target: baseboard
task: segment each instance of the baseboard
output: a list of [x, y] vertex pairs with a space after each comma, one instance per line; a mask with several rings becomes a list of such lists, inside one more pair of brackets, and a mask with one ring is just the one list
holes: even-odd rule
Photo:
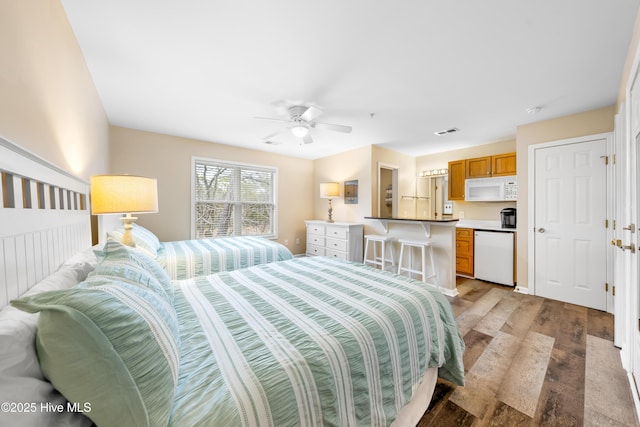
[[440, 287], [438, 287], [438, 288], [442, 294], [443, 294], [450, 297], [455, 297], [459, 295], [457, 289], [447, 289]]

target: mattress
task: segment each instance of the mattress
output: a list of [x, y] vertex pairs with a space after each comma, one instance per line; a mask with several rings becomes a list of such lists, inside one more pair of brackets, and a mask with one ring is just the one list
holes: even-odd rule
[[158, 260], [164, 267], [172, 279], [178, 280], [238, 269], [266, 263], [285, 260], [293, 258], [292, 253], [284, 246], [278, 243], [261, 237], [247, 236], [163, 242], [157, 256]]
[[175, 282], [176, 288], [174, 304], [180, 322], [180, 370], [170, 425], [211, 425], [334, 426], [357, 425], [386, 426], [392, 423], [400, 409], [409, 402], [428, 368], [437, 368], [439, 376], [460, 385], [464, 382], [462, 356], [464, 347], [449, 303], [437, 289], [418, 281], [373, 269], [363, 265], [321, 257], [300, 258]]

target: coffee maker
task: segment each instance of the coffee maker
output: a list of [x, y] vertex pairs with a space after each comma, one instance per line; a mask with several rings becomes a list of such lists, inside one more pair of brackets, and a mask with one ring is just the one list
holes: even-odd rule
[[501, 219], [501, 224], [502, 228], [516, 228], [516, 208], [506, 208], [500, 211]]

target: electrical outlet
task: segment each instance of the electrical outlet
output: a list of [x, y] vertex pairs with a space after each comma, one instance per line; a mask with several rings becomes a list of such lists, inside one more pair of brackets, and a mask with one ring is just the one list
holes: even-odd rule
[[462, 219], [464, 218], [464, 211], [460, 211], [459, 214], [459, 218]]
[[289, 240], [287, 239], [284, 240], [284, 245], [287, 246], [288, 246], [289, 242]]
[[296, 238], [295, 240], [295, 244], [298, 245], [300, 245], [300, 238]]

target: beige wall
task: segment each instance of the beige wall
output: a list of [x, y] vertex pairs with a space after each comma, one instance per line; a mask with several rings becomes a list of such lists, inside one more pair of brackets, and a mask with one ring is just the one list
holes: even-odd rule
[[[372, 146], [371, 172], [372, 182], [371, 193], [372, 191], [371, 210], [372, 215], [377, 217], [379, 200], [378, 189], [378, 169], [381, 164], [396, 166], [398, 169], [398, 208], [397, 215], [401, 218], [408, 218], [415, 217], [415, 200], [410, 197], [416, 196], [416, 176], [415, 157], [410, 156], [377, 146]], [[404, 198], [402, 196], [410, 196]]]
[[0, 95], [0, 135], [87, 181], [91, 175], [106, 172], [108, 167], [108, 121], [81, 52], [60, 2], [56, 0], [9, 1], [0, 1]]
[[[448, 161], [452, 161], [494, 155], [516, 151], [516, 141], [513, 139], [450, 151], [418, 157], [416, 159], [416, 173], [425, 170], [430, 170], [438, 168], [448, 168]], [[515, 202], [501, 202], [483, 203], [475, 202], [453, 201], [453, 217], [458, 219], [462, 213], [465, 219], [482, 220], [491, 220], [496, 221], [500, 220], [499, 212], [506, 207], [516, 207]]]
[[[308, 192], [312, 195], [314, 208], [312, 217], [304, 219], [327, 219], [328, 200], [319, 198], [319, 188], [321, 182], [339, 182], [341, 186], [341, 197], [332, 201], [334, 221], [361, 222], [364, 216], [371, 216], [372, 178], [370, 173], [371, 155], [371, 146], [366, 146], [335, 155], [322, 158], [314, 161], [314, 169], [313, 188]], [[358, 180], [358, 204], [344, 204], [344, 182], [348, 180]]]
[[517, 206], [518, 212], [517, 231], [518, 235], [517, 242], [517, 281], [519, 287], [528, 287], [528, 231], [530, 226], [527, 215], [529, 205], [528, 200], [528, 150], [530, 145], [602, 133], [611, 132], [614, 128], [614, 117], [615, 105], [582, 113], [520, 126], [517, 129], [516, 135], [517, 154], [518, 198]]
[[284, 244], [287, 239], [289, 249], [295, 254], [305, 252], [305, 220], [313, 217], [314, 196], [310, 190], [314, 182], [312, 161], [225, 145], [112, 126], [110, 134], [110, 147], [111, 173], [122, 173], [135, 174], [157, 178], [159, 195], [159, 212], [155, 214], [139, 215], [139, 223], [155, 232], [161, 240], [165, 241], [189, 239], [191, 219], [191, 160], [193, 156], [268, 166], [278, 167], [278, 241]]

